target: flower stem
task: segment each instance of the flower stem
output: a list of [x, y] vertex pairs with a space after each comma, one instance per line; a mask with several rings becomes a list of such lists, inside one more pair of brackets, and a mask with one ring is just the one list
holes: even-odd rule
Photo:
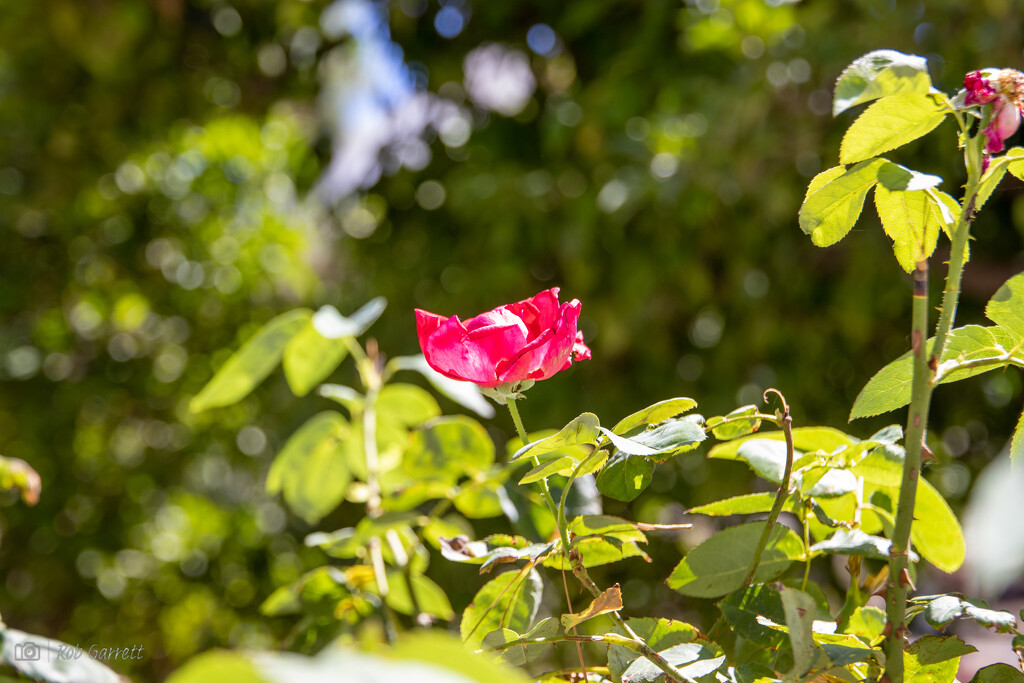
[[[565, 522], [564, 514], [560, 515], [556, 507], [546, 479], [542, 477], [539, 481], [542, 496], [557, 525], [561, 539], [561, 545], [563, 553], [568, 561], [570, 548], [567, 526]], [[518, 411], [515, 398], [509, 397], [506, 402], [508, 408], [523, 446], [529, 443], [528, 436]], [[540, 465], [539, 457], [535, 455], [532, 459], [535, 467]]]

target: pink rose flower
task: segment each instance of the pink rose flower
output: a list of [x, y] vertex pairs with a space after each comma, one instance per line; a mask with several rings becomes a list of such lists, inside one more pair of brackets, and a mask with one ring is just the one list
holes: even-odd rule
[[985, 69], [967, 73], [964, 80], [964, 96], [963, 101], [966, 106], [979, 106], [992, 104], [992, 116], [988, 126], [982, 131], [986, 139], [983, 167], [987, 168], [989, 161], [989, 155], [1001, 152], [1005, 146], [1005, 140], [1014, 134], [1020, 126], [1022, 101], [1024, 94], [1024, 73], [1011, 69]]
[[540, 293], [529, 299], [502, 306], [463, 322], [456, 315], [448, 318], [417, 309], [416, 314], [419, 343], [428, 364], [434, 369], [449, 378], [472, 382], [486, 389], [528, 380], [543, 380], [567, 368], [575, 361], [589, 359], [591, 353], [577, 327], [581, 304], [578, 300], [558, 304], [558, 287]]

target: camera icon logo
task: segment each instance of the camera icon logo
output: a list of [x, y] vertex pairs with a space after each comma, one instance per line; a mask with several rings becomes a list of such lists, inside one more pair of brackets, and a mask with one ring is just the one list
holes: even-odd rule
[[13, 656], [14, 660], [24, 662], [40, 660], [40, 649], [37, 644], [30, 642], [21, 643], [15, 644]]

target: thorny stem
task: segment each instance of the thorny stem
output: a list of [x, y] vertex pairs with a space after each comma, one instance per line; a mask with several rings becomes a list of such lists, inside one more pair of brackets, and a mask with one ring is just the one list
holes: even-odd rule
[[743, 585], [750, 585], [754, 578], [764, 550], [777, 521], [785, 500], [790, 494], [791, 479], [795, 452], [792, 434], [792, 421], [788, 405], [783, 395], [778, 390], [771, 388], [764, 392], [764, 399], [767, 403], [769, 393], [773, 393], [779, 397], [783, 407], [783, 411], [778, 423], [784, 433], [787, 451], [786, 464], [780, 487], [754, 554], [754, 559]]
[[[983, 136], [979, 133], [966, 141], [965, 158], [968, 174], [962, 210], [952, 231], [952, 243], [942, 304], [934, 341], [929, 355], [927, 347], [928, 309], [928, 264], [926, 260], [918, 262], [914, 274], [911, 343], [913, 355], [913, 373], [911, 399], [905, 439], [906, 453], [890, 553], [886, 597], [887, 631], [885, 646], [886, 654], [886, 673], [889, 683], [904, 683], [903, 655], [907, 593], [912, 586], [909, 571], [909, 546], [931, 396], [936, 382], [935, 375], [956, 316], [966, 249], [980, 182]], [[983, 121], [978, 131], [986, 125], [990, 113]]]

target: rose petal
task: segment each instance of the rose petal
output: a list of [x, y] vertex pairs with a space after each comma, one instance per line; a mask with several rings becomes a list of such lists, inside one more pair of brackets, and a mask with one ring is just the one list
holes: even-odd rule
[[472, 319], [476, 329], [471, 330], [455, 316], [446, 320], [420, 344], [429, 365], [442, 374], [451, 378], [472, 382], [485, 387], [494, 387], [501, 383], [496, 374], [496, 367], [503, 360], [514, 354], [526, 344], [526, 330], [518, 318], [508, 312], [492, 311]]
[[517, 357], [497, 368], [499, 377], [505, 382], [514, 382], [526, 379], [539, 380], [548, 378], [566, 367], [567, 360], [571, 363], [571, 354], [577, 335], [577, 324], [582, 304], [577, 300], [560, 305], [558, 325], [552, 330], [547, 330], [525, 347]]
[[1014, 134], [1020, 125], [1021, 115], [1019, 109], [1004, 99], [999, 99], [995, 105], [992, 120], [989, 126], [983, 131], [987, 138], [986, 153], [997, 153], [1003, 150], [1005, 140]]
[[511, 304], [505, 307], [521, 318], [529, 332], [528, 340], [532, 341], [546, 330], [555, 328], [558, 323], [560, 313], [558, 298], [559, 288], [555, 287], [539, 293], [532, 298]]

